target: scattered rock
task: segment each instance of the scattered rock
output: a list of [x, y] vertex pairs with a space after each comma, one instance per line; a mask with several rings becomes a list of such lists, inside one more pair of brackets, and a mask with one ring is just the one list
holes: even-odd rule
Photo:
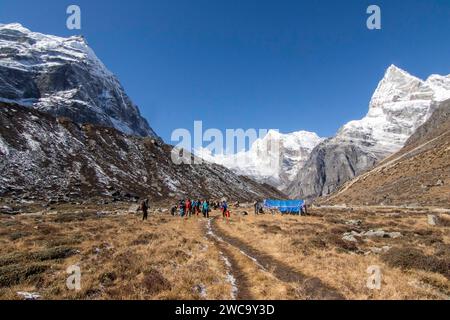
[[439, 218], [435, 215], [428, 215], [428, 224], [431, 226], [437, 226], [439, 223]]
[[379, 237], [380, 238], [384, 238], [386, 236], [386, 232], [384, 230], [378, 229], [380, 230], [370, 230], [364, 233], [363, 236], [371, 238]]
[[390, 238], [395, 239], [403, 236], [400, 232], [386, 232], [381, 229], [377, 229], [379, 230], [370, 230], [366, 232], [363, 232], [359, 233], [355, 231], [344, 233], [342, 240], [350, 241], [354, 242], [357, 241], [356, 237], [367, 238]]
[[41, 297], [42, 296], [37, 293], [21, 292], [17, 292], [17, 294], [23, 298], [25, 300], [37, 300], [41, 298]]
[[362, 236], [372, 238], [376, 237], [381, 238], [391, 238], [395, 239], [403, 236], [402, 235], [400, 232], [385, 232], [384, 230], [380, 229], [376, 230], [370, 230], [362, 234]]
[[201, 298], [207, 298], [207, 290], [204, 284], [198, 284], [200, 285], [195, 285], [193, 288], [193, 292], [198, 294]]
[[352, 242], [358, 242], [358, 241], [353, 234], [349, 233], [345, 234], [344, 233], [344, 237], [343, 235], [342, 240]]
[[362, 220], [350, 220], [345, 222], [346, 225], [359, 226], [363, 223]]
[[399, 232], [390, 232], [392, 233], [387, 233], [388, 237], [394, 239], [396, 239], [402, 237], [402, 234]]
[[380, 248], [376, 247], [372, 247], [368, 250], [371, 250], [367, 253], [371, 254], [370, 253], [376, 254], [380, 254], [388, 252], [391, 248], [390, 246], [384, 246]]

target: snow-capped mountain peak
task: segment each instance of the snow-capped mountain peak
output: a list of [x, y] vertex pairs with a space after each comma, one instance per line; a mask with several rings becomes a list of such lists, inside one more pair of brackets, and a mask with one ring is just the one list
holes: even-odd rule
[[301, 131], [287, 134], [283, 134], [275, 130], [269, 130], [265, 136], [256, 140], [250, 147], [248, 151], [242, 151], [235, 154], [218, 154], [214, 155], [208, 150], [197, 150], [196, 154], [206, 160], [215, 163], [222, 165], [230, 169], [239, 174], [248, 176], [260, 182], [265, 182], [277, 187], [282, 188], [287, 185], [303, 165], [314, 148], [323, 140], [315, 133], [305, 131]]
[[430, 100], [433, 96], [433, 92], [430, 87], [425, 85], [424, 81], [393, 65], [391, 65], [387, 70], [384, 77], [379, 84], [373, 96], [370, 104], [370, 108], [376, 108], [388, 103], [401, 101], [420, 100]]
[[379, 161], [401, 149], [412, 134], [429, 119], [440, 102], [450, 98], [450, 76], [431, 75], [426, 81], [420, 79], [393, 65], [387, 69], [370, 101], [368, 113], [363, 119], [349, 122], [340, 129], [336, 136], [321, 144], [311, 153], [310, 157], [293, 182], [286, 190], [294, 197], [311, 198], [330, 194], [348, 180], [363, 172], [374, 165]]
[[384, 77], [380, 82], [370, 102], [368, 114], [363, 119], [349, 122], [341, 129], [336, 137], [340, 141], [360, 141], [363, 148], [369, 149], [376, 155], [393, 153], [399, 150], [414, 131], [427, 120], [434, 110], [434, 101], [443, 101], [446, 97], [450, 98], [448, 87], [449, 83], [447, 77], [435, 75], [424, 81], [393, 65], [387, 69]]
[[18, 23], [0, 25], [0, 101], [13, 102], [40, 110], [54, 115], [67, 117], [79, 123], [90, 123], [113, 127], [127, 134], [142, 136], [157, 136], [141, 116], [138, 109], [129, 98], [118, 80], [106, 67], [95, 54], [82, 36], [74, 36], [67, 38], [33, 32]]

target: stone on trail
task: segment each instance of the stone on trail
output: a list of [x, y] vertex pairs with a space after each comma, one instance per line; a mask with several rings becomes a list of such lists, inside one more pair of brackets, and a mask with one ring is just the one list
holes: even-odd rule
[[439, 224], [439, 220], [437, 216], [435, 215], [428, 215], [428, 224], [431, 226], [435, 226]]

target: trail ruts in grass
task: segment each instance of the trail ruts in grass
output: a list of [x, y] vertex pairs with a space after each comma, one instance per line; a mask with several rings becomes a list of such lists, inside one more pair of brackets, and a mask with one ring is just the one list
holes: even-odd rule
[[247, 280], [243, 271], [227, 249], [224, 243], [220, 241], [210, 228], [211, 226], [210, 221], [205, 228], [207, 236], [209, 237], [229, 263], [230, 264], [228, 272], [233, 276], [236, 281], [235, 286], [236, 284], [237, 289], [236, 300], [253, 300], [254, 298], [251, 294], [249, 290], [249, 284]]
[[312, 300], [343, 300], [346, 298], [335, 289], [330, 287], [323, 283], [320, 279], [313, 277], [309, 277], [297, 271], [280, 261], [262, 252], [251, 247], [240, 240], [228, 235], [216, 226], [216, 218], [211, 226], [213, 232], [224, 241], [233, 246], [248, 256], [255, 259], [257, 263], [264, 267], [268, 271], [272, 273], [278, 280], [288, 283], [297, 283], [299, 286], [299, 290], [307, 297]]

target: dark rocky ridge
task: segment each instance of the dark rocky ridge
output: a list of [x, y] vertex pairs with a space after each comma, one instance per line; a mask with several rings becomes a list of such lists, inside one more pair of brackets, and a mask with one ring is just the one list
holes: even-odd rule
[[235, 174], [221, 166], [208, 163], [200, 165], [175, 165], [171, 159], [172, 147], [161, 143], [157, 138], [128, 136], [115, 129], [91, 124], [80, 125], [66, 118], [60, 118], [29, 108], [13, 104], [0, 103], [0, 196], [24, 196], [31, 199], [38, 198], [51, 199], [55, 198], [80, 199], [99, 196], [118, 200], [141, 196], [150, 196], [153, 200], [176, 199], [188, 196], [193, 197], [217, 199], [224, 197], [235, 200], [250, 201], [267, 197], [286, 197], [274, 188], [257, 183], [247, 178]]

